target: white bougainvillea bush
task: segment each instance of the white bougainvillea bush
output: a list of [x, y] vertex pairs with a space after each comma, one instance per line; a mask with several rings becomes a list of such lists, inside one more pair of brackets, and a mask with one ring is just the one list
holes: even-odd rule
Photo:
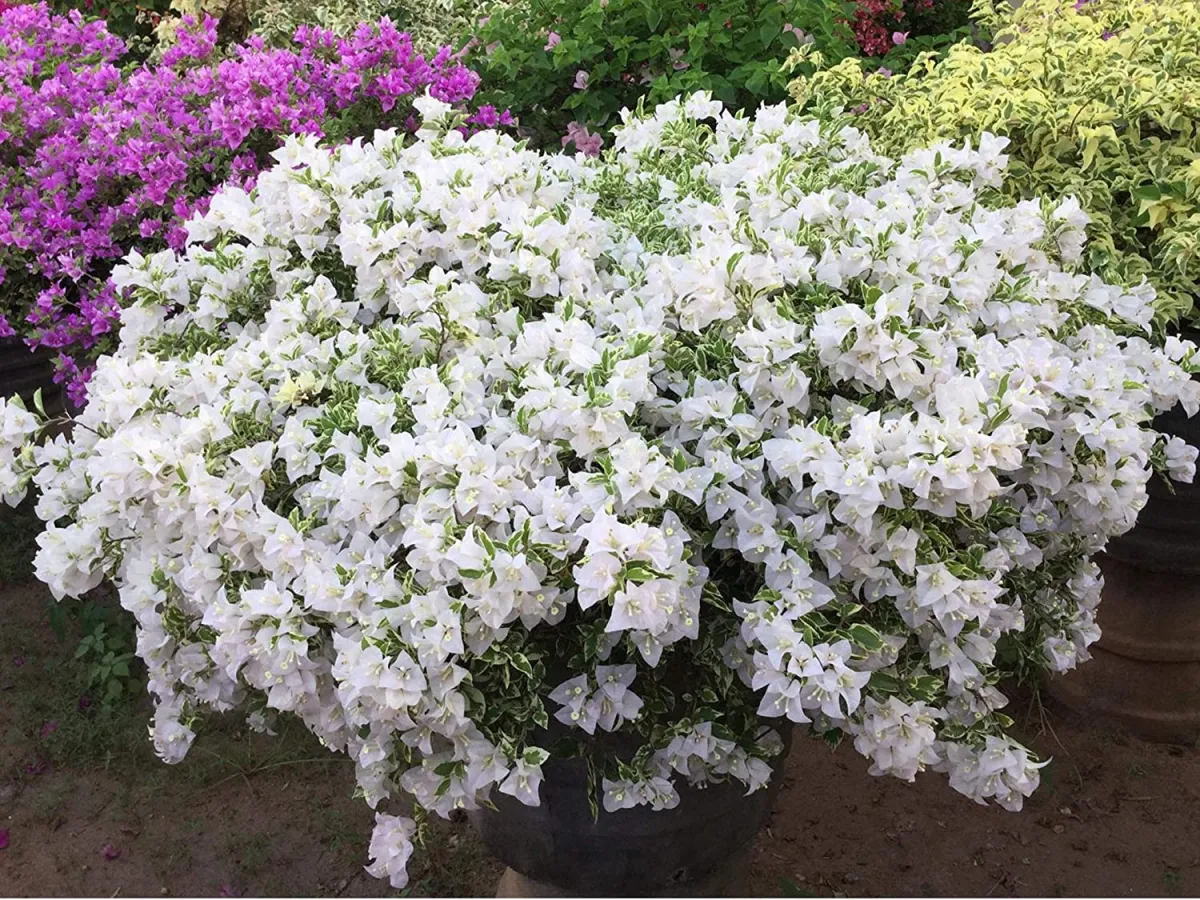
[[[1003, 140], [918, 152], [898, 164], [875, 155], [858, 131], [795, 118], [782, 106], [737, 119], [703, 95], [630, 116], [607, 160], [538, 155], [492, 131], [465, 140], [431, 100], [415, 143], [390, 133], [334, 151], [293, 139], [251, 195], [227, 189], [190, 228], [186, 254], [133, 255], [115, 277], [130, 292], [117, 355], [102, 359], [71, 437], [38, 435], [44, 420], [13, 401], [0, 407], [1, 491], [14, 500], [33, 481], [46, 522], [36, 569], [56, 595], [77, 595], [110, 578], [139, 624], [138, 647], [157, 706], [152, 739], [168, 763], [184, 757], [206, 710], [246, 709], [259, 728], [290, 712], [332, 748], [351, 754], [365, 800], [379, 810], [370, 870], [402, 886], [422, 812], [476, 807], [495, 789], [535, 805], [548, 756], [588, 755], [602, 807], [674, 806], [681, 783], [736, 779], [754, 791], [769, 779], [784, 720], [850, 738], [876, 775], [944, 771], [957, 791], [1016, 810], [1038, 783], [1039, 760], [1008, 736], [1000, 680], [1086, 660], [1102, 583], [1090, 556], [1133, 524], [1155, 472], [1190, 481], [1197, 451], [1152, 430], [1152, 416], [1179, 403], [1196, 410], [1191, 343], [1151, 336], [1151, 291], [1114, 288], [1078, 271], [1086, 219], [1069, 197], [988, 207], [1004, 169]], [[611, 731], [639, 750], [622, 755], [604, 750]]]

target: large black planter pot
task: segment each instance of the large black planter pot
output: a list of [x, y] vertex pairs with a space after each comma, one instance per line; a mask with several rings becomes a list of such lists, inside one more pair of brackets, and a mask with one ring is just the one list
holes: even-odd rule
[[[1093, 659], [1074, 671], [1048, 681], [1049, 694], [1067, 706], [1085, 714], [1108, 718], [1140, 737], [1157, 742], [1194, 744], [1200, 737], [1200, 477], [1193, 484], [1167, 483], [1155, 476], [1148, 486], [1149, 499], [1132, 531], [1110, 542], [1099, 562], [1106, 580], [1097, 618], [1103, 634], [1092, 650]], [[1155, 428], [1200, 448], [1200, 415], [1189, 419], [1179, 407], [1156, 418]]]
[[530, 807], [495, 790], [492, 795], [496, 811], [480, 808], [467, 815], [489, 851], [512, 870], [501, 883], [500, 896], [713, 896], [745, 893], [724, 878], [732, 863], [745, 853], [770, 812], [780, 786], [790, 735], [785, 733], [785, 750], [771, 761], [774, 773], [768, 786], [750, 795], [739, 782], [728, 782], [692, 789], [681, 776], [676, 782], [681, 801], [675, 809], [656, 812], [645, 806], [608, 813], [602, 809], [594, 821], [588, 805], [586, 765], [580, 760], [551, 760], [545, 763], [540, 806]]
[[[1139, 515], [1137, 525], [1130, 532], [1111, 541], [1106, 550], [1107, 556], [1118, 562], [1144, 571], [1194, 575], [1200, 573], [1200, 477], [1190, 484], [1172, 482], [1168, 486], [1161, 477], [1153, 477], [1148, 485], [1149, 500]], [[1156, 418], [1155, 427], [1158, 431], [1181, 438], [1191, 445], [1200, 447], [1200, 415], [1190, 418], [1178, 407]]]
[[62, 403], [62, 388], [53, 382], [53, 353], [43, 349], [31, 351], [20, 338], [0, 338], [0, 397], [21, 396], [28, 404], [37, 390], [41, 389], [44, 402], [48, 411]]

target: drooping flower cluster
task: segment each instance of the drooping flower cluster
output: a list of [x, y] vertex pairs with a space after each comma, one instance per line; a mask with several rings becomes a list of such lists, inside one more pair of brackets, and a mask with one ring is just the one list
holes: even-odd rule
[[[428, 91], [448, 103], [460, 103], [472, 97], [478, 76], [451, 59], [448, 47], [428, 61], [414, 52], [410, 40], [387, 20], [361, 26], [349, 39], [311, 28], [300, 28], [292, 50], [267, 49], [256, 39], [223, 61], [216, 58], [216, 23], [211, 19], [184, 31], [160, 64], [121, 70], [124, 45], [98, 22], [85, 24], [78, 12], [60, 18], [40, 4], [12, 8], [0, 16], [0, 271], [5, 299], [0, 302], [0, 335], [23, 334], [36, 344], [61, 350], [61, 376], [80, 400], [94, 354], [115, 344], [109, 335], [117, 316], [117, 297], [106, 279], [113, 263], [133, 247], [184, 246], [183, 220], [206, 207], [211, 190], [225, 181], [246, 188], [285, 135], [371, 130], [390, 120], [400, 125], [409, 115], [408, 97]], [[482, 125], [499, 122], [493, 111], [484, 109]]]
[[[1154, 471], [1191, 479], [1197, 451], [1152, 430], [1155, 412], [1199, 403], [1191, 343], [1149, 338], [1150, 292], [1130, 293], [1078, 272], [1084, 219], [1071, 198], [988, 208], [978, 197], [1004, 176], [1003, 141], [919, 151], [898, 163], [876, 156], [861, 133], [794, 117], [782, 105], [737, 118], [702, 94], [628, 118], [605, 160], [536, 154], [496, 131], [463, 138], [437, 100], [418, 101], [425, 121], [413, 146], [387, 131], [329, 153], [310, 138], [290, 139], [252, 193], [228, 187], [189, 228], [186, 250], [132, 255], [113, 278], [131, 293], [116, 354], [99, 360], [89, 403], [71, 437], [26, 443], [36, 425], [12, 403], [0, 410], [6, 494], [34, 481], [45, 521], [37, 572], [56, 594], [78, 594], [109, 576], [139, 623], [138, 652], [149, 667], [158, 753], [173, 763], [186, 754], [203, 708], [247, 708], [256, 724], [287, 712], [356, 761], [359, 785], [373, 808], [402, 790], [439, 815], [481, 803], [494, 788], [535, 805], [550, 736], [593, 758], [604, 808], [678, 803], [678, 778], [765, 784], [781, 736], [763, 725], [789, 721], [851, 738], [876, 775], [941, 770], [964, 795], [1015, 809], [1038, 784], [1038, 760], [1006, 734], [1002, 675], [1086, 660], [1101, 582], [1090, 556], [1134, 523]], [[379, 813], [371, 870], [402, 886], [415, 822]], [[601, 749], [620, 737], [640, 749], [631, 755]]]

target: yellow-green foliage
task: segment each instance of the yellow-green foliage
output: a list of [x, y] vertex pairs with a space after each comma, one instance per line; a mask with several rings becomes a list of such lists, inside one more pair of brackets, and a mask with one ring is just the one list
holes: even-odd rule
[[289, 44], [296, 27], [302, 24], [317, 25], [343, 35], [351, 32], [360, 21], [376, 21], [384, 15], [389, 16], [400, 28], [409, 32], [417, 50], [426, 53], [434, 52], [443, 45], [459, 45], [465, 38], [464, 34], [475, 25], [474, 13], [485, 5], [471, 0], [315, 0], [256, 0], [251, 17], [254, 32], [262, 36], [270, 45], [283, 46]]
[[1016, 11], [981, 0], [976, 9], [977, 20], [995, 31], [995, 48], [988, 53], [968, 44], [955, 45], [941, 61], [925, 54], [908, 73], [890, 78], [867, 74], [855, 58], [792, 83], [795, 101], [827, 115], [843, 107], [883, 153], [896, 154], [944, 139], [974, 138], [985, 130], [1011, 138], [1007, 192], [1014, 197], [1076, 195], [1091, 217], [1089, 265], [1107, 279], [1138, 283], [1144, 275], [1158, 288], [1163, 318], [1194, 315], [1200, 266], [1200, 0], [1094, 0], [1076, 5], [1074, 0], [1028, 0]]

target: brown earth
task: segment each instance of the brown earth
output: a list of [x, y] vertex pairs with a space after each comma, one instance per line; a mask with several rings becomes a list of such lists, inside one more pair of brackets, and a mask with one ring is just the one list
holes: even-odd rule
[[[382, 896], [396, 893], [363, 872], [372, 813], [353, 793], [353, 767], [293, 728], [274, 738], [247, 734], [232, 718], [203, 733], [185, 763], [171, 768], [155, 760], [145, 737], [146, 705], [128, 702], [111, 714], [94, 706], [81, 712], [69, 658], [77, 637], [58, 642], [46, 624], [47, 597], [39, 585], [0, 588], [0, 829], [9, 831], [10, 845], [0, 851], [0, 896]], [[1033, 747], [1055, 759], [1043, 772], [1043, 787], [1019, 814], [974, 805], [931, 774], [911, 785], [872, 777], [849, 745], [832, 752], [818, 742], [798, 740], [791, 754], [779, 803], [752, 852], [751, 892], [763, 896], [951, 895], [964, 896], [1188, 896], [1200, 893], [1200, 750], [1151, 745], [1052, 707], [1033, 716], [1029, 700], [1015, 710]], [[502, 867], [485, 854], [465, 823], [436, 823], [426, 851], [417, 850], [408, 896], [493, 896]]]

